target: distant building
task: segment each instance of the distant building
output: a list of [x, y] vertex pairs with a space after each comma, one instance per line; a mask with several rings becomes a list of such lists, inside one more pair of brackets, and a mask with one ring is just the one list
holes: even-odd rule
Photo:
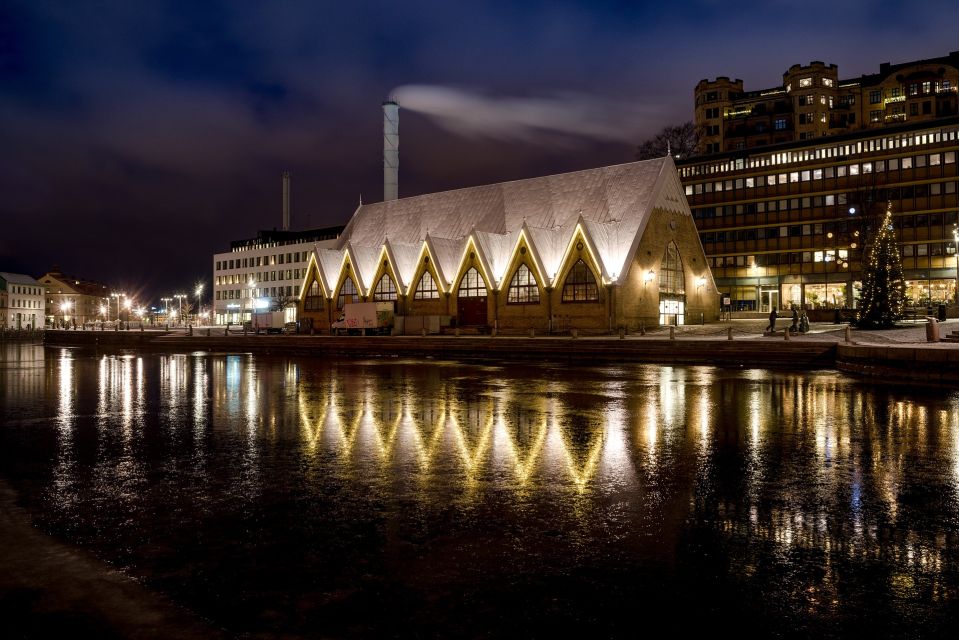
[[43, 327], [44, 319], [44, 293], [43, 288], [38, 281], [28, 275], [5, 272], [0, 272], [0, 290], [3, 294], [0, 298], [0, 326], [10, 329], [22, 330]]
[[701, 152], [708, 154], [752, 149], [766, 145], [801, 141], [901, 124], [928, 121], [959, 114], [957, 106], [957, 88], [959, 84], [959, 52], [952, 52], [947, 56], [898, 64], [882, 63], [878, 73], [850, 79], [840, 79], [837, 65], [815, 61], [807, 65], [793, 65], [784, 73], [782, 85], [754, 91], [744, 91], [743, 81], [723, 76], [711, 81], [702, 79], [695, 88], [695, 121], [701, 132]]
[[315, 330], [326, 331], [348, 302], [390, 301], [405, 324], [422, 326], [424, 316], [441, 316], [457, 326], [517, 332], [575, 330], [596, 333], [647, 326], [709, 321], [718, 318], [719, 300], [673, 160], [666, 158], [360, 205], [336, 242], [312, 251], [300, 299], [301, 322], [311, 322]]
[[239, 323], [250, 318], [252, 309], [273, 310], [288, 309], [290, 322], [295, 319], [296, 305], [305, 274], [309, 257], [317, 247], [332, 246], [344, 227], [330, 227], [303, 231], [260, 231], [256, 238], [233, 241], [229, 252], [215, 254], [213, 258], [214, 283], [213, 302], [215, 324]]
[[45, 303], [45, 321], [48, 326], [73, 326], [74, 322], [77, 326], [109, 319], [110, 303], [109, 292], [107, 286], [90, 280], [66, 275], [60, 272], [55, 266], [53, 270], [39, 277], [38, 281], [44, 286], [46, 296]]

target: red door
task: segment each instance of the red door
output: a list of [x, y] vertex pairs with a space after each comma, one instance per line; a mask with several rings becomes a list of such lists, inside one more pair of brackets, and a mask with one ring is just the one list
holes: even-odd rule
[[487, 313], [487, 297], [484, 296], [480, 297], [458, 297], [458, 322], [459, 326], [480, 326], [488, 324]]

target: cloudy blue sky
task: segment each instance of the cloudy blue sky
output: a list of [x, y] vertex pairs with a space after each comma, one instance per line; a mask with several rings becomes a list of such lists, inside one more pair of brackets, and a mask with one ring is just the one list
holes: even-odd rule
[[634, 145], [664, 126], [692, 118], [692, 89], [699, 79], [726, 75], [744, 79], [747, 90], [777, 85], [790, 64], [821, 60], [839, 65], [841, 79], [876, 72], [879, 64], [942, 56], [959, 48], [955, 32], [959, 9], [955, 2], [717, 2], [490, 2], [100, 1], [1, 0], [0, 5], [0, 269], [40, 274], [56, 263], [65, 272], [156, 297], [210, 278], [212, 253], [281, 223], [280, 174], [286, 168], [293, 173], [293, 228], [345, 224], [359, 200], [382, 199], [382, 100], [394, 94], [401, 102], [400, 196], [631, 161]]

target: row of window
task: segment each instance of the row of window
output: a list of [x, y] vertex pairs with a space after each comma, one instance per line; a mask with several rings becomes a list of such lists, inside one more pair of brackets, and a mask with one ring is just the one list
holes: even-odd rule
[[697, 176], [724, 173], [742, 170], [797, 163], [805, 163], [858, 155], [934, 144], [959, 141], [959, 128], [951, 127], [917, 133], [902, 134], [872, 138], [856, 142], [828, 145], [782, 152], [757, 154], [746, 158], [735, 158], [712, 162], [686, 165], [679, 168], [680, 174], [683, 180]]
[[956, 152], [950, 151], [943, 153], [936, 153], [859, 163], [846, 164], [821, 168], [710, 182], [685, 185], [685, 192], [687, 196], [707, 193], [732, 191], [793, 183], [806, 182], [883, 172], [954, 164], [956, 160]]
[[290, 297], [298, 295], [298, 287], [292, 286], [281, 286], [277, 287], [268, 287], [248, 289], [249, 288], [237, 289], [219, 290], [215, 292], [215, 300], [236, 300], [253, 298], [257, 298], [263, 296], [269, 296], [274, 298], [281, 297]]
[[[711, 268], [737, 267], [744, 268], [810, 263], [828, 263], [833, 262], [846, 263], [849, 259], [849, 251], [845, 248], [828, 250], [773, 253], [769, 254], [722, 256], [706, 259]], [[908, 243], [900, 246], [901, 256], [905, 258], [931, 256], [955, 256], [956, 248], [953, 243]]]
[[[18, 298], [14, 298], [10, 300], [10, 308], [31, 309], [37, 309], [41, 308], [41, 302], [36, 300], [25, 300]], [[0, 299], [0, 300], [5, 302], [6, 298]], [[0, 302], [0, 306], [2, 306], [2, 302]]]
[[307, 261], [309, 253], [308, 251], [296, 252], [282, 253], [266, 256], [260, 256], [216, 261], [215, 266], [216, 271], [235, 269], [298, 263]]
[[40, 287], [28, 286], [26, 285], [8, 284], [10, 294], [33, 295], [44, 295], [44, 289]]
[[[902, 99], [907, 95], [910, 97], [921, 95], [926, 95], [943, 91], [951, 91], [953, 88], [950, 80], [945, 79], [940, 82], [934, 81], [912, 82], [904, 86], [890, 88], [888, 100], [893, 101], [897, 99]], [[883, 102], [884, 98], [884, 93], [882, 89], [869, 91], [869, 100], [870, 104], [878, 104]]]
[[257, 272], [252, 272], [244, 274], [231, 274], [220, 276], [215, 276], [215, 285], [246, 284], [252, 282], [262, 282], [282, 280], [299, 280], [301, 275], [305, 276], [306, 269], [296, 268], [292, 269]]

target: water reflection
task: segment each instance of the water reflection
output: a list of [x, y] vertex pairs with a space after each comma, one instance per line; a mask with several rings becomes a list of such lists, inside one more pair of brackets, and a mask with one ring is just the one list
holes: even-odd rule
[[[336, 363], [198, 354], [92, 356], [50, 349], [42, 363], [44, 374], [23, 385], [5, 363], [0, 409], [11, 418], [0, 433], [4, 474], [17, 468], [18, 450], [31, 441], [32, 460], [49, 460], [49, 474], [30, 468], [21, 476], [40, 485], [49, 522], [81, 540], [104, 545], [130, 564], [145, 563], [158, 552], [141, 548], [136, 540], [158, 536], [167, 550], [230, 521], [229, 536], [271, 528], [275, 554], [299, 554], [303, 548], [284, 549], [278, 531], [304, 529], [306, 537], [346, 522], [385, 522], [384, 546], [422, 535], [422, 529], [477, 519], [513, 534], [497, 549], [501, 563], [520, 562], [533, 543], [577, 555], [577, 562], [639, 563], [647, 556], [675, 567], [692, 565], [757, 599], [788, 603], [799, 615], [836, 616], [870, 598], [900, 612], [920, 602], [955, 604], [959, 582], [959, 393], [907, 396], [897, 390], [866, 387], [829, 371], [801, 374], [719, 370], [708, 367], [515, 368], [434, 363]], [[12, 431], [50, 428], [50, 442]], [[543, 538], [553, 528], [563, 536]]]

